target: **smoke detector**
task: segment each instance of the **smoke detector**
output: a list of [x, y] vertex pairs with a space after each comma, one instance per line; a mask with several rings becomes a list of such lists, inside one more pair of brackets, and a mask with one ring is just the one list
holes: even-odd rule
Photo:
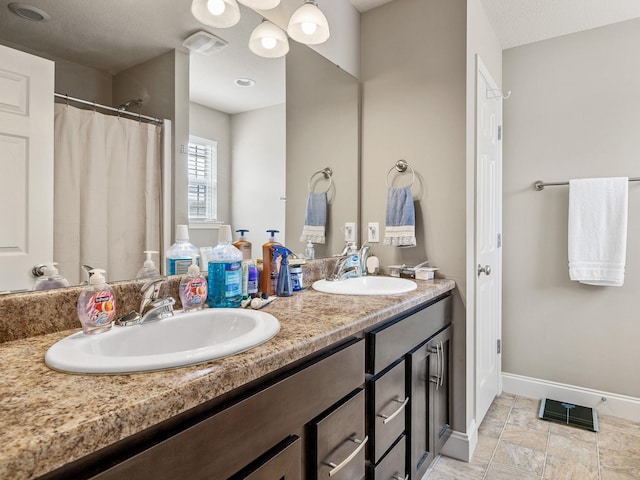
[[199, 53], [205, 55], [211, 55], [214, 53], [218, 52], [227, 46], [228, 42], [225, 40], [211, 33], [202, 30], [194, 33], [184, 40], [183, 45], [192, 52]]

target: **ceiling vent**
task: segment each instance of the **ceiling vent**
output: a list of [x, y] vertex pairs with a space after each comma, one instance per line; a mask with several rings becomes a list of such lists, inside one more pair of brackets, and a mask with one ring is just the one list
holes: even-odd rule
[[23, 18], [28, 20], [41, 22], [46, 21], [50, 19], [50, 15], [44, 11], [40, 9], [30, 5], [23, 3], [13, 2], [8, 4], [8, 8], [15, 14]]
[[228, 42], [227, 41], [208, 32], [204, 31], [198, 31], [184, 40], [183, 45], [192, 52], [208, 55], [218, 52], [227, 46]]

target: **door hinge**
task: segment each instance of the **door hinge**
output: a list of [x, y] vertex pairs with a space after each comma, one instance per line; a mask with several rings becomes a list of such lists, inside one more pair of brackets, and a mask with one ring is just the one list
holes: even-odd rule
[[502, 244], [502, 237], [501, 233], [498, 233], [497, 236], [497, 248], [501, 248]]
[[500, 125], [499, 124], [497, 132], [498, 134], [498, 140], [501, 140], [502, 138], [502, 126]]
[[501, 354], [501, 339], [498, 339], [497, 342], [497, 354]]
[[181, 144], [181, 145], [180, 153], [182, 154], [186, 154], [188, 153], [187, 146], [183, 144]]

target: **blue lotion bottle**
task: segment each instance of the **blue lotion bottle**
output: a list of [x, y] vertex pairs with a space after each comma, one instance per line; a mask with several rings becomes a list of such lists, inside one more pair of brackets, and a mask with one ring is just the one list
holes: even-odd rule
[[230, 225], [221, 225], [219, 229], [219, 241], [217, 246], [213, 249], [209, 258], [208, 267], [208, 305], [212, 308], [236, 308], [240, 306], [242, 299], [242, 252], [231, 244], [232, 238]]

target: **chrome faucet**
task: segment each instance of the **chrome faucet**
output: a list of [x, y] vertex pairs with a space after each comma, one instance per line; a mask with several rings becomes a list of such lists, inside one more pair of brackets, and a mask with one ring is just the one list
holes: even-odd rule
[[116, 320], [115, 324], [119, 326], [127, 326], [136, 325], [169, 317], [174, 315], [173, 307], [175, 303], [174, 297], [169, 297], [162, 299], [158, 299], [159, 292], [164, 278], [155, 278], [145, 283], [141, 288], [142, 298], [140, 306], [140, 314], [134, 310], [122, 317]]
[[[339, 281], [348, 278], [363, 276], [367, 274], [366, 265], [366, 261], [369, 256], [370, 251], [370, 247], [366, 245], [363, 245], [358, 253], [354, 253], [347, 255], [342, 255], [339, 257], [333, 272], [327, 280], [334, 281]], [[354, 266], [353, 264], [357, 262]]]

